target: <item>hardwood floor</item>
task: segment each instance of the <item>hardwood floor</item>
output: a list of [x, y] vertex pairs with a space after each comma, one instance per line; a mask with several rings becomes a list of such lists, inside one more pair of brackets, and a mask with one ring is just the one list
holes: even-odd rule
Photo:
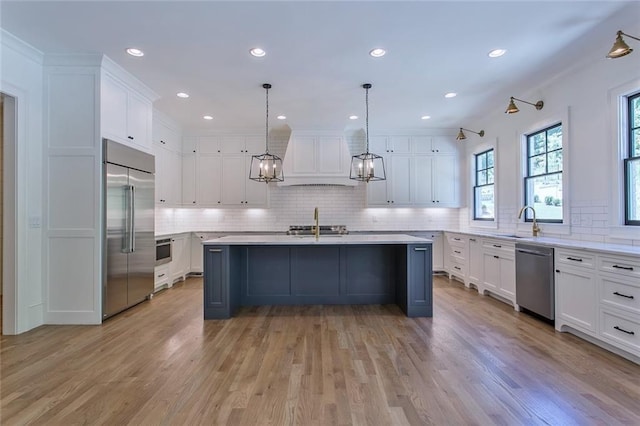
[[396, 306], [327, 306], [246, 308], [231, 320], [202, 321], [202, 279], [191, 279], [98, 326], [44, 326], [20, 336], [1, 336], [1, 402], [0, 421], [1, 425], [27, 424], [192, 425], [200, 424], [259, 425], [337, 425], [360, 424], [383, 425], [492, 425], [640, 424], [640, 366], [518, 312], [504, 304], [441, 277], [434, 278], [434, 318], [407, 319]]

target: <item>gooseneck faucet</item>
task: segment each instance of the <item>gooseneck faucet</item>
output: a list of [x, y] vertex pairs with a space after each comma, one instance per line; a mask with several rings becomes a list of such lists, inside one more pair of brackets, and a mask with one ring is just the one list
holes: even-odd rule
[[536, 213], [534, 208], [530, 206], [526, 205], [521, 208], [518, 217], [519, 220], [522, 216], [523, 212], [527, 209], [531, 209], [531, 210], [533, 214], [533, 222], [532, 233], [534, 237], [537, 237], [540, 232], [540, 229], [537, 223], [536, 218]]
[[314, 212], [315, 227], [314, 231], [316, 240], [320, 239], [319, 238], [320, 233], [319, 222], [319, 211], [318, 207], [315, 207]]

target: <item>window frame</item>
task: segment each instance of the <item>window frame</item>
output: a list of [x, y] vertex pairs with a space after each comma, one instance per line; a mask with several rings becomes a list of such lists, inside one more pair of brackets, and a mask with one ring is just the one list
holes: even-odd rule
[[[553, 124], [548, 125], [538, 130], [530, 132], [524, 135], [525, 149], [525, 155], [523, 159], [525, 166], [523, 180], [523, 205], [528, 205], [528, 180], [547, 176], [560, 175], [561, 179], [563, 192], [562, 209], [562, 219], [543, 219], [536, 217], [536, 221], [540, 223], [561, 224], [565, 223], [565, 213], [564, 206], [566, 201], [564, 196], [565, 180], [564, 181], [565, 142], [564, 138], [565, 126], [562, 121], [558, 121]], [[545, 133], [545, 149], [543, 153], [532, 155], [531, 150], [530, 138], [541, 133]], [[562, 132], [561, 141], [561, 147], [550, 151], [548, 149], [548, 131], [560, 127]], [[535, 157], [545, 155], [545, 173], [531, 175], [530, 162], [531, 158]], [[549, 153], [562, 151], [562, 169], [559, 171], [549, 172], [549, 160], [548, 162]], [[533, 217], [530, 217], [530, 209], [525, 212], [524, 222], [533, 222]]]
[[626, 151], [623, 163], [624, 183], [623, 181], [624, 191], [623, 207], [624, 213], [624, 226], [640, 226], [640, 219], [629, 219], [630, 207], [630, 193], [629, 168], [631, 163], [640, 162], [640, 148], [637, 153], [633, 151], [634, 140], [633, 135], [634, 131], [640, 132], [640, 122], [637, 127], [633, 127], [633, 116], [632, 103], [636, 98], [640, 103], [640, 91], [625, 96], [626, 118], [621, 126], [626, 128], [621, 132], [626, 135]]
[[[472, 191], [473, 207], [472, 220], [477, 221], [490, 222], [494, 222], [496, 214], [495, 189], [495, 170], [496, 162], [495, 149], [492, 147], [480, 152], [473, 154], [474, 164], [473, 168], [474, 172], [474, 183]], [[487, 187], [492, 185], [494, 192], [494, 207], [493, 216], [489, 218], [479, 217], [476, 215], [477, 209], [477, 201], [476, 190], [483, 187]], [[483, 169], [478, 169], [478, 157], [483, 155], [487, 156], [488, 153], [492, 153], [493, 159], [493, 166], [489, 167], [487, 166]], [[481, 171], [488, 171], [489, 169], [493, 169], [493, 179], [492, 183], [487, 183], [480, 185], [478, 182], [478, 176]], [[485, 159], [485, 165], [489, 164]]]

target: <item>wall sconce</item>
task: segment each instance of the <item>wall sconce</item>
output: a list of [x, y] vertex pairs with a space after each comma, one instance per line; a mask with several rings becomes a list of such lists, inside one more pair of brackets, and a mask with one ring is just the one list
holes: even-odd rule
[[460, 128], [459, 132], [456, 138], [456, 140], [464, 140], [467, 138], [463, 131], [464, 130], [477, 134], [481, 137], [483, 137], [485, 133], [484, 130], [480, 130], [480, 132], [477, 132], [467, 129]]
[[623, 34], [624, 35], [635, 40], [640, 41], [640, 38], [635, 37], [625, 33], [620, 30], [617, 33], [616, 39], [610, 51], [606, 56], [608, 58], [615, 59], [630, 54], [634, 49], [630, 48], [622, 38]]
[[517, 98], [511, 97], [510, 96], [510, 101], [506, 110], [505, 113], [510, 114], [516, 113], [519, 112], [519, 109], [515, 104], [514, 100], [528, 104], [533, 106], [537, 109], [535, 110], [540, 110], [542, 109], [544, 104], [542, 100], [539, 101], [534, 104], [535, 103], [528, 102]]

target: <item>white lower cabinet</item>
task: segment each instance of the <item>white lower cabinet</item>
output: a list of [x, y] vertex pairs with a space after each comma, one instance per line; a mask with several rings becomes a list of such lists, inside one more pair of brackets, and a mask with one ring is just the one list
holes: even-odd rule
[[[577, 251], [570, 251], [557, 249], [555, 254], [556, 258], [555, 287], [556, 301], [555, 328], [562, 332], [564, 326], [568, 326], [590, 335], [595, 336], [597, 332], [597, 324], [598, 302], [596, 271], [591, 267], [592, 263], [586, 261], [592, 259], [591, 255], [581, 253]], [[573, 263], [567, 265], [567, 259]]]
[[183, 281], [188, 273], [190, 272], [190, 258], [191, 254], [190, 245], [190, 234], [182, 234], [172, 238], [172, 261], [170, 262], [171, 268], [170, 267], [171, 277], [171, 285], [177, 281]]
[[515, 270], [515, 246], [513, 243], [489, 239], [483, 239], [482, 247], [483, 263], [483, 277], [482, 284], [478, 286], [479, 293], [489, 292], [502, 298], [513, 305], [517, 309], [516, 301]]
[[432, 267], [433, 271], [444, 271], [444, 265], [443, 242], [444, 238], [442, 232], [431, 232], [426, 235], [426, 238], [432, 239]]
[[469, 283], [474, 284], [477, 288], [482, 284], [484, 277], [484, 262], [482, 248], [482, 243], [480, 239], [476, 237], [469, 237], [469, 270], [468, 279]]
[[200, 233], [192, 233], [190, 241], [190, 250], [191, 254], [190, 263], [190, 272], [196, 274], [203, 274], [203, 247], [202, 243], [206, 238], [206, 234]]
[[170, 263], [169, 263], [155, 267], [154, 276], [154, 290], [155, 292], [169, 287], [171, 279], [170, 274]]

